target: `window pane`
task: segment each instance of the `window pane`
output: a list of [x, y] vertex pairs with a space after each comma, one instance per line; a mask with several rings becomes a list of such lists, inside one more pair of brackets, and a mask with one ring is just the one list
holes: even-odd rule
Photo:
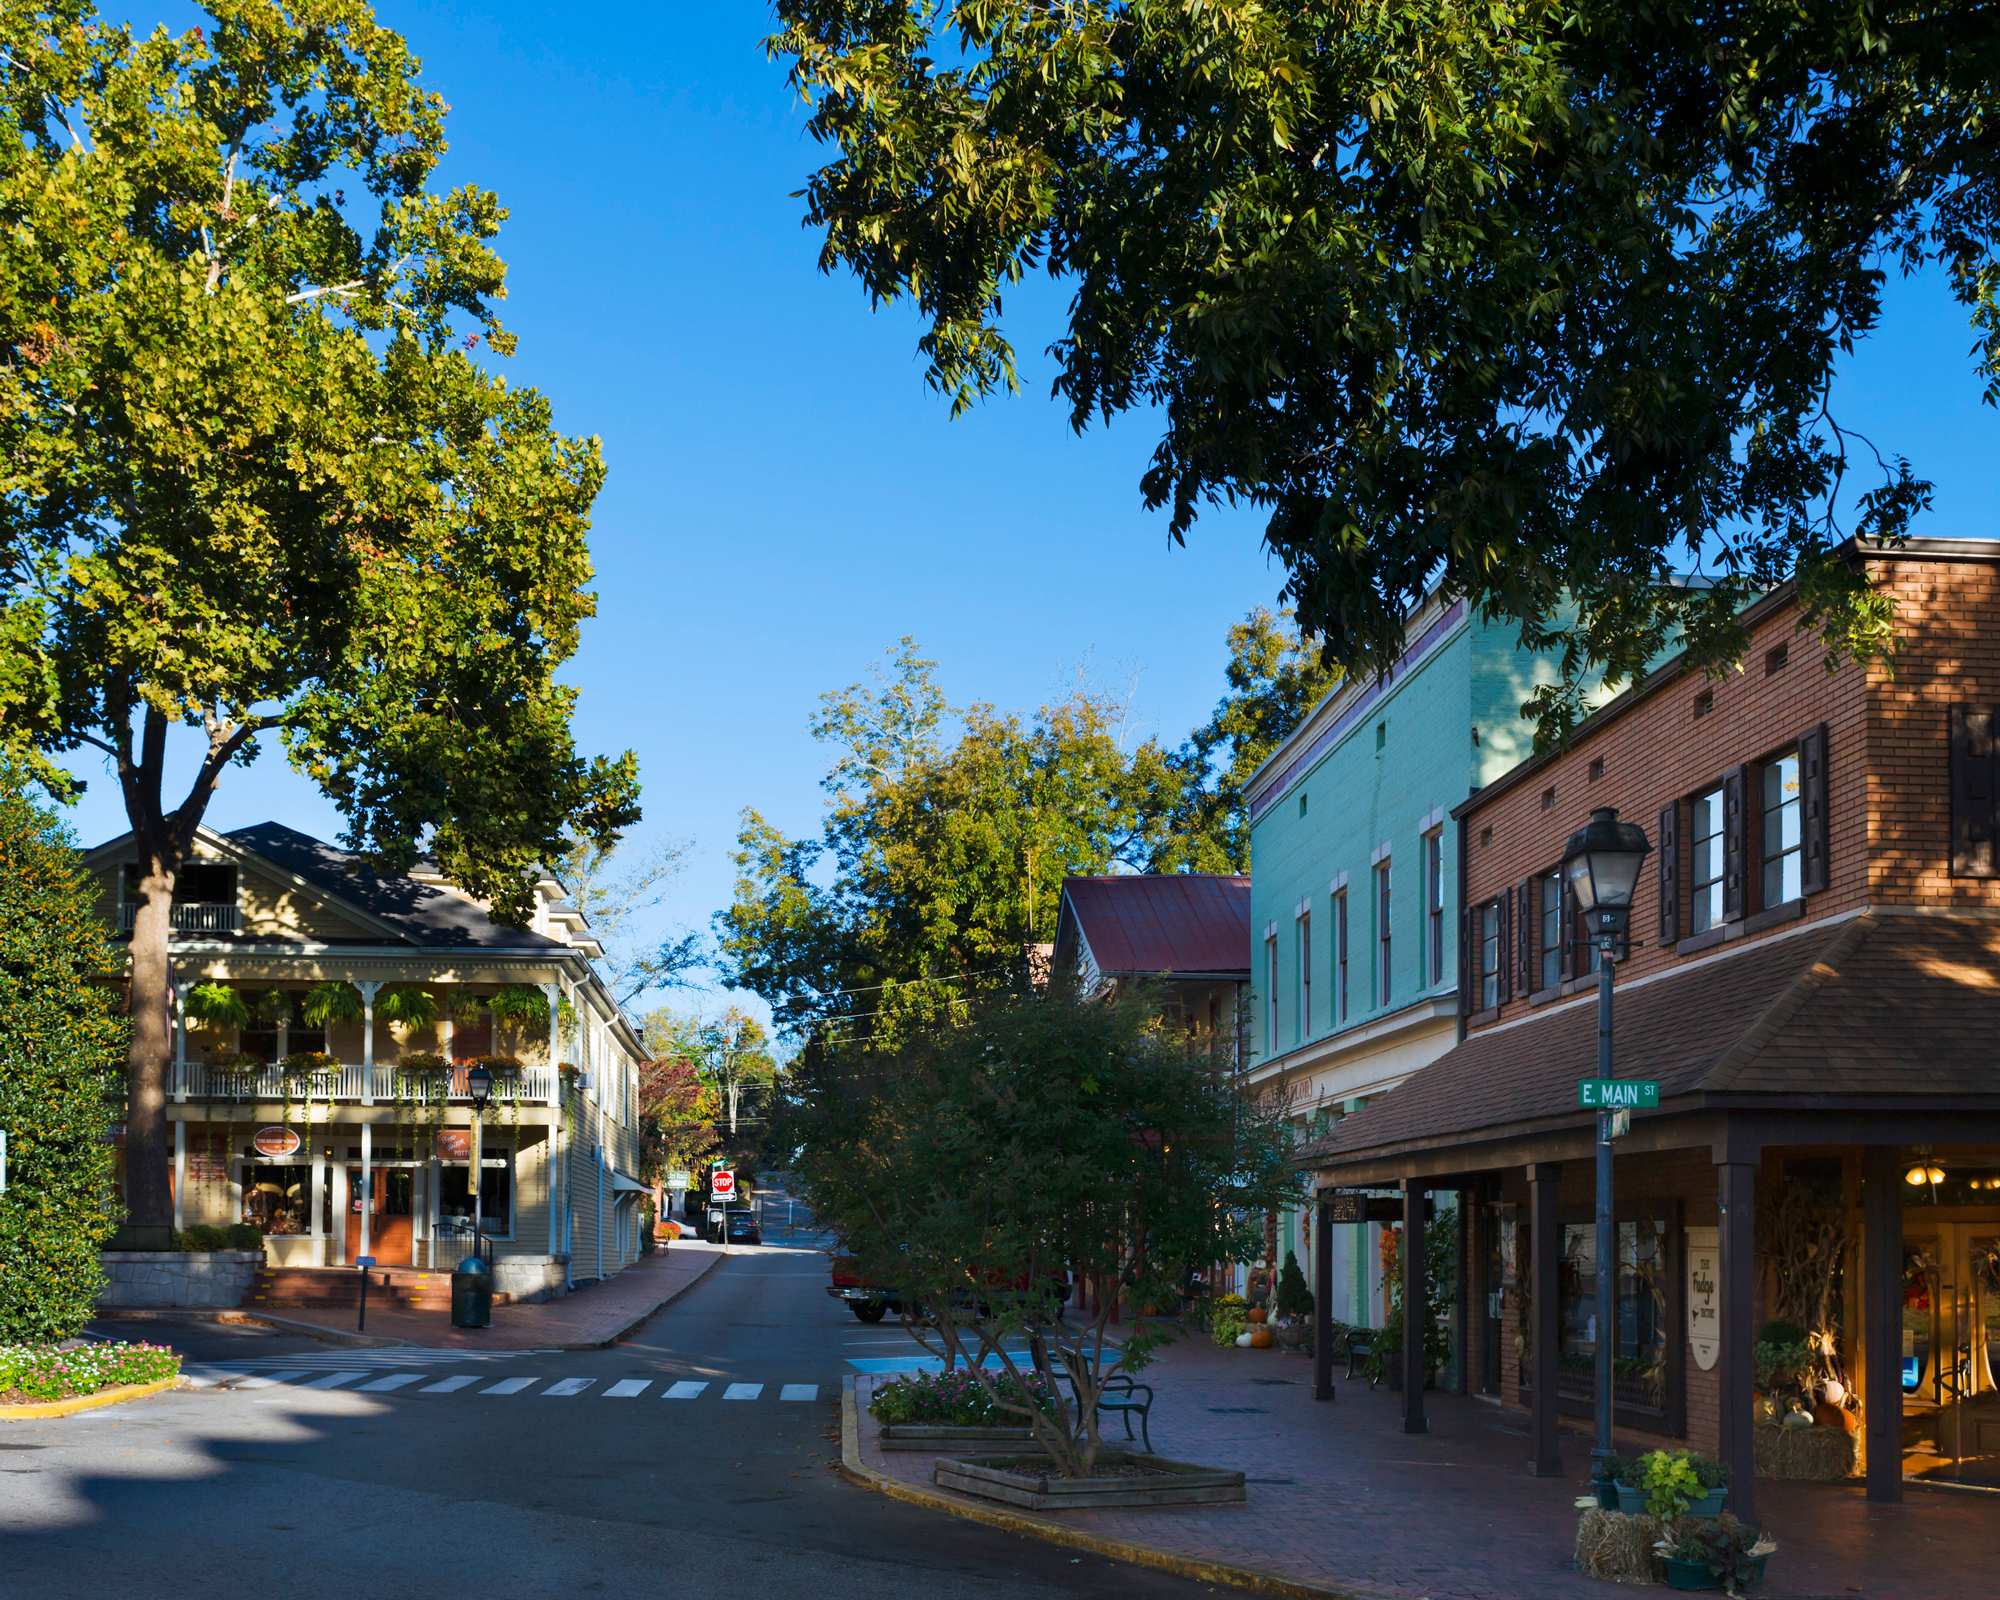
[[1555, 988], [1561, 978], [1561, 934], [1560, 915], [1562, 895], [1560, 872], [1547, 874], [1541, 881], [1540, 896], [1541, 918], [1540, 933], [1541, 989]]
[[1699, 933], [1720, 924], [1723, 910], [1723, 889], [1722, 790], [1717, 788], [1695, 799], [1691, 808], [1691, 932]]
[[1769, 762], [1762, 770], [1763, 808], [1762, 845], [1763, 849], [1762, 902], [1765, 907], [1776, 906], [1801, 895], [1801, 819], [1798, 757], [1793, 753]]
[[1480, 915], [1480, 946], [1479, 953], [1481, 982], [1480, 989], [1481, 1010], [1498, 1004], [1499, 934], [1499, 909], [1497, 904], [1490, 904], [1482, 908]]

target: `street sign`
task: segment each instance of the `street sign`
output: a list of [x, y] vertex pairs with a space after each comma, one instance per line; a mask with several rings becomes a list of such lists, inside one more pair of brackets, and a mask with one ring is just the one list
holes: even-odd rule
[[1656, 1080], [1582, 1080], [1578, 1086], [1578, 1104], [1581, 1109], [1657, 1108], [1659, 1103], [1659, 1086]]
[[733, 1172], [725, 1169], [718, 1169], [711, 1175], [711, 1193], [714, 1198], [725, 1199], [732, 1197], [735, 1191], [735, 1181]]
[[1631, 1110], [1626, 1108], [1612, 1110], [1609, 1133], [1611, 1138], [1616, 1139], [1629, 1135], [1631, 1126]]
[[673, 1171], [666, 1175], [666, 1189], [672, 1192], [684, 1192], [691, 1187], [691, 1174], [685, 1171]]

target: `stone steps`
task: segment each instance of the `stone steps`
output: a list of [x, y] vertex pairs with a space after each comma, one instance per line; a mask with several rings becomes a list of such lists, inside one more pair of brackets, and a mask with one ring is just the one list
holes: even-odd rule
[[[355, 1308], [359, 1304], [362, 1273], [355, 1268], [282, 1268], [261, 1270], [242, 1302], [247, 1306], [262, 1305], [274, 1308]], [[367, 1270], [370, 1301], [385, 1300], [411, 1308], [449, 1310], [451, 1302], [451, 1273], [406, 1267], [380, 1267]], [[494, 1293], [494, 1304], [511, 1304], [512, 1296], [504, 1292]]]

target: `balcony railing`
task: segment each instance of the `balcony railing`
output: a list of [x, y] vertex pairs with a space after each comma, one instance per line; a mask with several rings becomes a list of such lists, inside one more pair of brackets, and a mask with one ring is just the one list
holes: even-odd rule
[[[362, 1102], [364, 1068], [359, 1064], [343, 1064], [335, 1068], [292, 1076], [288, 1085], [276, 1065], [255, 1069], [217, 1068], [201, 1063], [188, 1063], [174, 1068], [175, 1097], [191, 1101], [241, 1102], [250, 1101], [305, 1103]], [[555, 1099], [557, 1073], [547, 1068], [527, 1067], [513, 1080], [496, 1075], [492, 1092], [493, 1103], [549, 1104]], [[392, 1104], [397, 1099], [399, 1068], [378, 1064], [367, 1069], [368, 1099], [378, 1104]], [[448, 1103], [470, 1101], [466, 1081], [468, 1066], [453, 1067], [447, 1087]], [[407, 1082], [401, 1085], [405, 1100], [421, 1100], [426, 1092], [424, 1084]]]
[[[176, 903], [169, 908], [170, 925], [173, 930], [185, 932], [236, 932], [240, 926], [237, 905], [225, 903]], [[125, 902], [120, 908], [121, 931], [131, 932], [134, 927], [139, 906]]]

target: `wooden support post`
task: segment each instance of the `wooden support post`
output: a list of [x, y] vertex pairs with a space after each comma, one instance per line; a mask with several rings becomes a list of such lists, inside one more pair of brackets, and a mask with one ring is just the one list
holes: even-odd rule
[[1313, 1241], [1315, 1289], [1314, 1308], [1314, 1400], [1335, 1401], [1336, 1392], [1333, 1380], [1332, 1323], [1332, 1241], [1331, 1204], [1326, 1198], [1318, 1198]]
[[1457, 1275], [1453, 1337], [1456, 1372], [1455, 1394], [1466, 1395], [1473, 1393], [1475, 1387], [1471, 1376], [1473, 1351], [1470, 1336], [1474, 1323], [1472, 1309], [1476, 1284], [1484, 1279], [1474, 1259], [1476, 1252], [1471, 1247], [1478, 1234], [1473, 1221], [1478, 1192], [1468, 1188], [1460, 1188], [1455, 1192], [1454, 1253]]
[[1720, 1295], [1719, 1317], [1721, 1458], [1731, 1470], [1728, 1504], [1731, 1513], [1746, 1521], [1755, 1519], [1754, 1385], [1755, 1309], [1755, 1163], [1727, 1161], [1716, 1164], [1718, 1179]]
[[1863, 1226], [1862, 1257], [1863, 1386], [1862, 1393], [1866, 1469], [1866, 1500], [1879, 1504], [1902, 1501], [1903, 1454], [1902, 1343], [1903, 1312], [1902, 1163], [1896, 1146], [1864, 1146], [1862, 1184]]
[[1530, 1190], [1530, 1341], [1532, 1408], [1530, 1473], [1534, 1477], [1553, 1478], [1563, 1476], [1559, 1438], [1558, 1411], [1559, 1268], [1563, 1252], [1558, 1210], [1559, 1163], [1536, 1163], [1526, 1167]]
[[1429, 1315], [1425, 1289], [1425, 1180], [1407, 1177], [1403, 1181], [1404, 1218], [1402, 1248], [1403, 1351], [1402, 1358], [1404, 1388], [1403, 1432], [1418, 1435], [1428, 1431], [1424, 1409], [1425, 1361], [1425, 1331]]

